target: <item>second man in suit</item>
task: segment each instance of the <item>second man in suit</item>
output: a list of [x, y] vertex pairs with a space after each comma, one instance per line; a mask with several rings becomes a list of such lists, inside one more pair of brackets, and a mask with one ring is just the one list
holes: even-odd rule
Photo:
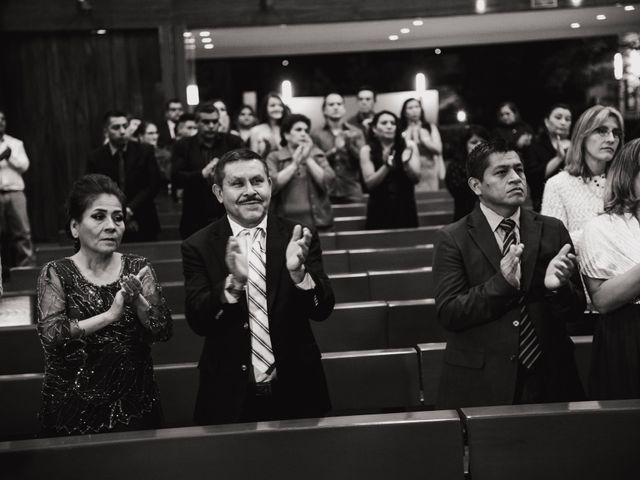
[[441, 230], [435, 252], [433, 266], [438, 320], [447, 330], [447, 342], [437, 404], [441, 408], [580, 400], [583, 396], [573, 354], [573, 345], [566, 331], [566, 322], [579, 320], [585, 306], [583, 288], [577, 271], [570, 236], [561, 221], [522, 208], [527, 192], [523, 165], [517, 153], [498, 141], [478, 145], [470, 154], [467, 166], [470, 188], [478, 197], [480, 202], [472, 213]]

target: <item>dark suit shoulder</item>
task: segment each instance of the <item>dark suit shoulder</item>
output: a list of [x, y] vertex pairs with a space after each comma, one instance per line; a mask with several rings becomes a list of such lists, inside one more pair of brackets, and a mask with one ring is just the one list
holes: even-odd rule
[[212, 237], [223, 235], [227, 236], [231, 235], [229, 225], [226, 216], [223, 217], [197, 231], [181, 242], [185, 245], [194, 246], [208, 243]]

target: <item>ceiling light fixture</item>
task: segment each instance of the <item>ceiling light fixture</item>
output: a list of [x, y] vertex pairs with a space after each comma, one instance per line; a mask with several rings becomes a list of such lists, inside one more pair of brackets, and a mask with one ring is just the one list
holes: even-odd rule
[[201, 31], [200, 33], [199, 31], [199, 36], [202, 37], [209, 37], [211, 35], [209, 31]]
[[482, 14], [486, 12], [486, 0], [476, 0], [475, 5], [475, 9], [476, 13], [481, 14]]
[[182, 33], [184, 38], [189, 38], [193, 36], [193, 34], [191, 32], [187, 31]]
[[201, 42], [206, 44], [207, 43], [211, 43], [213, 42], [212, 38], [208, 37], [203, 37], [202, 39], [201, 37]]
[[573, 29], [577, 29], [581, 27], [581, 24], [577, 22], [573, 22], [575, 23], [571, 23], [570, 26]]
[[434, 51], [436, 55], [440, 55], [442, 52], [440, 48], [436, 48]]
[[412, 22], [412, 24], [415, 26], [423, 26], [424, 24], [423, 20], [419, 19], [417, 19]]
[[602, 14], [600, 14], [596, 16], [596, 20], [600, 21], [605, 20], [607, 19], [606, 15]]
[[399, 36], [394, 34], [390, 35], [389, 35], [388, 39], [391, 41], [397, 41], [399, 38]]
[[406, 34], [410, 33], [410, 29], [408, 28], [401, 28], [400, 31], [401, 34]]
[[632, 5], [627, 5], [625, 6], [624, 7], [624, 11], [634, 11], [635, 9], [636, 8]]
[[208, 43], [204, 45], [204, 48], [210, 50], [208, 49], [213, 49], [214, 47], [215, 46], [211, 43]]

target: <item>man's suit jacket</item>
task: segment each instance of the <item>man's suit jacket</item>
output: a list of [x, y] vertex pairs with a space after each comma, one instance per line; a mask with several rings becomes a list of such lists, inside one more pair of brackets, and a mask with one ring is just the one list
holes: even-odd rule
[[569, 283], [554, 294], [544, 288], [544, 276], [549, 262], [559, 251], [563, 245], [571, 242], [568, 232], [560, 220], [522, 209], [520, 216], [520, 236], [525, 249], [521, 258], [521, 289], [517, 290], [506, 281], [500, 271], [501, 252], [490, 225], [477, 205], [473, 212], [441, 230], [435, 252], [433, 269], [436, 288], [436, 304], [438, 319], [447, 331], [447, 344], [437, 403], [439, 408], [509, 404], [513, 403], [518, 369], [519, 328], [520, 312], [519, 299], [523, 294], [529, 316], [535, 329], [542, 352], [536, 366], [546, 379], [544, 394], [546, 401], [565, 401], [582, 399], [583, 395], [573, 355], [573, 345], [566, 331], [565, 322], [579, 319], [585, 308], [585, 298], [579, 275], [576, 271]]
[[180, 224], [180, 231], [182, 238], [186, 238], [215, 220], [221, 218], [225, 213], [223, 206], [217, 201], [211, 190], [212, 183], [202, 178], [202, 169], [215, 157], [219, 158], [230, 150], [243, 147], [240, 137], [224, 133], [217, 133], [212, 150], [212, 158], [203, 158], [200, 135], [192, 137], [181, 139], [174, 144], [172, 158], [172, 187], [183, 189], [182, 208], [182, 214]]
[[158, 146], [167, 148], [172, 146], [175, 142], [174, 137], [171, 136], [171, 133], [166, 118], [157, 123], [158, 133]]
[[[252, 381], [250, 335], [246, 297], [234, 304], [222, 302], [225, 280], [229, 273], [225, 260], [226, 245], [232, 231], [226, 216], [183, 241], [182, 251], [185, 282], [186, 320], [197, 334], [206, 337], [199, 364], [200, 382], [194, 416], [195, 421], [199, 424], [228, 423], [238, 421], [248, 387]], [[267, 260], [266, 275], [269, 328], [276, 365], [278, 387], [285, 404], [279, 407], [292, 418], [321, 416], [329, 410], [330, 403], [319, 351], [308, 320], [323, 321], [333, 311], [334, 297], [328, 278], [323, 270], [319, 237], [314, 234], [305, 266], [316, 284], [314, 289], [307, 291], [300, 290], [294, 284], [286, 267], [285, 252], [295, 223], [269, 214], [267, 225]]]
[[[125, 239], [137, 241], [150, 241], [155, 240], [160, 229], [158, 216], [154, 200], [161, 186], [160, 173], [152, 146], [129, 141], [124, 155], [125, 161], [125, 186], [119, 185], [127, 197], [128, 206], [133, 212], [133, 219], [139, 224], [139, 233], [126, 232]], [[106, 175], [119, 184], [119, 161], [117, 156], [112, 156], [109, 144], [104, 144], [90, 154], [87, 166], [87, 173], [98, 173]]]

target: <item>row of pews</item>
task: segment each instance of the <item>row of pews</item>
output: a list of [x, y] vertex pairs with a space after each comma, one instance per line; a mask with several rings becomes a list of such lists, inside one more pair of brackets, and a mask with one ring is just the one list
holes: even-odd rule
[[[436, 320], [431, 265], [437, 226], [450, 220], [451, 199], [439, 192], [422, 194], [419, 203], [422, 226], [416, 229], [371, 232], [339, 230], [321, 236], [325, 267], [330, 275], [338, 304], [329, 320], [312, 324], [328, 381], [333, 410], [327, 418], [239, 425], [193, 427], [192, 414], [198, 382], [197, 362], [203, 340], [192, 333], [184, 318], [184, 293], [179, 241], [123, 245], [121, 250], [144, 255], [153, 262], [174, 315], [174, 336], [170, 342], [153, 346], [155, 373], [160, 389], [167, 429], [55, 439], [37, 439], [37, 417], [43, 368], [42, 351], [34, 328], [35, 284], [39, 268], [14, 269], [0, 305], [0, 317], [17, 319], [12, 326], [0, 328], [0, 477], [25, 479], [51, 477], [132, 478], [253, 478], [257, 476], [318, 479], [363, 478], [372, 479], [412, 477], [436, 479], [484, 478], [637, 478], [635, 455], [639, 438], [640, 401], [475, 408], [456, 411], [433, 411], [444, 352], [444, 333]], [[581, 378], [586, 381], [591, 353], [591, 335], [573, 336]], [[71, 254], [69, 245], [39, 247], [38, 264]], [[363, 215], [364, 205], [336, 206], [345, 223]], [[176, 220], [170, 208], [160, 214], [165, 223]]]

